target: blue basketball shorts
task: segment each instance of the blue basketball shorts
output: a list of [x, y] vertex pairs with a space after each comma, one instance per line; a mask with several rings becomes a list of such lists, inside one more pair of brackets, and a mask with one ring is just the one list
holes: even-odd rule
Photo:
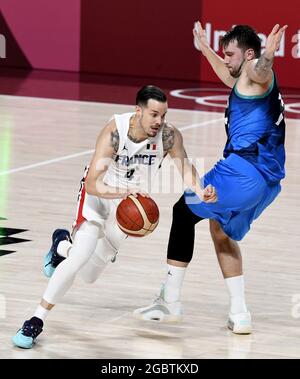
[[202, 179], [204, 187], [210, 184], [216, 188], [218, 199], [216, 203], [206, 203], [200, 200], [198, 196], [193, 192], [185, 191], [185, 202], [193, 213], [200, 217], [211, 219], [218, 221], [225, 233], [234, 240], [241, 240], [249, 230], [251, 224], [277, 196], [280, 192], [281, 188], [280, 183], [268, 184], [258, 170], [246, 160], [235, 154], [232, 154], [225, 159], [220, 160]]

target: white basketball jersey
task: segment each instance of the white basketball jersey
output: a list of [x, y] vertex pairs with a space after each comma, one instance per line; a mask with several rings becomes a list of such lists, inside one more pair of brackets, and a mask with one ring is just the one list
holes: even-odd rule
[[113, 159], [108, 168], [103, 180], [106, 184], [114, 187], [127, 188], [140, 187], [146, 191], [151, 193], [151, 184], [161, 164], [164, 157], [162, 134], [163, 129], [162, 127], [155, 137], [150, 137], [144, 141], [137, 143], [132, 142], [128, 137], [128, 132], [130, 124], [130, 119], [135, 113], [126, 113], [121, 115], [115, 114], [114, 116], [119, 136], [119, 146], [118, 151], [114, 154]]

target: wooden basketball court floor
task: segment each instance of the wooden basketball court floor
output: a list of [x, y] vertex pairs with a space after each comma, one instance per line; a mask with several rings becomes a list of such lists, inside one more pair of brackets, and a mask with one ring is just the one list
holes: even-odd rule
[[[256, 222], [241, 244], [244, 261], [247, 302], [253, 318], [253, 334], [246, 336], [233, 335], [226, 327], [228, 296], [210, 238], [207, 220], [197, 226], [194, 258], [186, 274], [182, 297], [184, 309], [184, 321], [180, 324], [170, 325], [140, 322], [132, 318], [131, 313], [135, 308], [148, 305], [158, 292], [165, 275], [165, 261], [172, 206], [181, 193], [153, 194], [160, 208], [161, 216], [159, 227], [153, 234], [143, 239], [127, 239], [121, 249], [116, 262], [111, 264], [95, 284], [87, 285], [78, 277], [63, 301], [54, 308], [46, 322], [45, 328], [33, 349], [27, 351], [12, 346], [11, 337], [27, 318], [31, 317], [49, 280], [42, 273], [43, 257], [50, 247], [52, 231], [59, 226], [69, 228], [75, 215], [77, 193], [84, 166], [90, 159], [97, 135], [111, 114], [134, 110], [132, 106], [7, 96], [0, 96], [0, 140], [1, 154], [0, 187], [1, 192], [0, 207], [1, 227], [28, 230], [11, 237], [31, 240], [17, 244], [2, 245], [1, 249], [16, 252], [0, 256], [0, 358], [7, 358], [200, 358], [300, 358], [300, 214], [299, 210], [300, 176], [299, 172], [300, 120], [287, 119], [286, 149], [287, 153], [287, 177], [283, 182], [281, 194]], [[206, 171], [220, 158], [225, 139], [222, 113], [169, 109], [168, 120], [181, 130], [189, 156], [204, 158]]]

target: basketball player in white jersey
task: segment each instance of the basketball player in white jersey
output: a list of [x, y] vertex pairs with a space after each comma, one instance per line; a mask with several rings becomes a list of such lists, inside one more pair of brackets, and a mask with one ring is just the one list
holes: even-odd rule
[[102, 130], [97, 140], [95, 152], [88, 169], [86, 169], [80, 192], [76, 219], [74, 223], [73, 235], [74, 239], [72, 244], [69, 232], [58, 228], [53, 235], [51, 248], [45, 259], [44, 272], [46, 276], [51, 277], [40, 304], [31, 318], [25, 321], [22, 327], [13, 338], [14, 345], [24, 348], [31, 348], [36, 337], [42, 332], [44, 322], [49, 312], [71, 286], [78, 271], [86, 282], [92, 283], [96, 280], [108, 262], [114, 260], [121, 243], [127, 236], [118, 227], [115, 220], [116, 209], [120, 201], [130, 195], [147, 195], [148, 184], [152, 182], [164, 158], [168, 154], [176, 161], [186, 187], [192, 189], [205, 202], [216, 202], [216, 194], [214, 188], [209, 185], [202, 191], [195, 169], [188, 162], [181, 135], [179, 131], [165, 121], [167, 110], [167, 97], [159, 88], [152, 86], [145, 86], [137, 93], [135, 113], [127, 113], [119, 115], [114, 115], [107, 125]]

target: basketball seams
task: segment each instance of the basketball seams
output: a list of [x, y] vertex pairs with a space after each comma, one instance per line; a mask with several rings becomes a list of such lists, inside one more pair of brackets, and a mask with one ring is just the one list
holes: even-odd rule
[[143, 220], [142, 216], [139, 211], [140, 210], [137, 210], [138, 215], [140, 218], [140, 220], [136, 219], [133, 219], [129, 217], [127, 209], [125, 207], [123, 208], [119, 208], [117, 211], [117, 219], [121, 220], [127, 223], [129, 222], [131, 225], [136, 226], [137, 229], [135, 230], [131, 230], [131, 232], [135, 232], [141, 229], [142, 227]]
[[[137, 198], [131, 195], [125, 199], [120, 203], [117, 209], [116, 217], [117, 223], [121, 230], [125, 233], [130, 236], [137, 237], [142, 237], [147, 235], [151, 233], [157, 226], [159, 222], [159, 210], [155, 202], [150, 198], [143, 198], [140, 194]], [[148, 216], [147, 211], [149, 206], [155, 209]], [[153, 220], [157, 220], [154, 222], [150, 222], [149, 217]], [[134, 208], [135, 217], [134, 218], [132, 212]], [[156, 211], [157, 213], [157, 217], [153, 218]]]
[[[159, 210], [156, 203], [150, 198], [139, 196], [138, 200], [141, 205], [144, 209], [146, 213], [147, 217], [151, 224], [155, 223], [157, 220], [159, 216]], [[149, 201], [151, 204], [151, 212], [149, 209]]]
[[144, 224], [143, 229], [148, 230], [150, 228], [152, 223], [150, 222], [144, 209], [142, 205], [139, 201], [138, 199], [133, 196], [129, 196], [129, 197], [134, 203], [138, 209], [144, 221]]
[[130, 236], [137, 237], [142, 237], [150, 233], [152, 231], [147, 230], [146, 234], [144, 230], [143, 228], [139, 230], [135, 231], [134, 230], [134, 234], [133, 234], [133, 230], [130, 230], [125, 228], [120, 225], [119, 226], [122, 231]]

